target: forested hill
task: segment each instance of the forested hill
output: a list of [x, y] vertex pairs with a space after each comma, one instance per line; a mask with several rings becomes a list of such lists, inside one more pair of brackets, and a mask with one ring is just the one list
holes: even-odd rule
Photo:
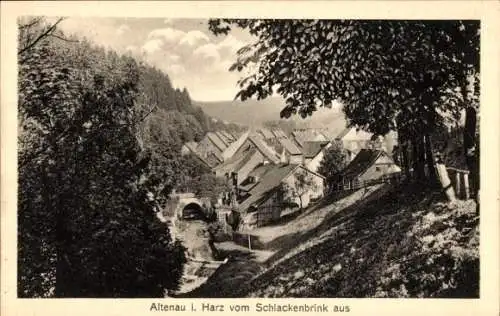
[[210, 172], [196, 160], [179, 156], [183, 142], [199, 139], [210, 129], [232, 128], [213, 121], [199, 108], [193, 105], [187, 91], [173, 88], [168, 75], [131, 57], [97, 46], [86, 40], [57, 31], [57, 22], [51, 24], [41, 17], [28, 17], [19, 20], [18, 49], [18, 212], [18, 297], [163, 297], [166, 289], [177, 289], [185, 260], [183, 247], [171, 238], [168, 227], [159, 221], [155, 214], [164, 204], [173, 189], [183, 186], [214, 189], [216, 183]]
[[[148, 65], [141, 65], [139, 86], [140, 92], [139, 103], [148, 104], [152, 111], [151, 116], [148, 120], [154, 124], [158, 124], [157, 128], [162, 129], [165, 137], [169, 138], [176, 146], [177, 148], [187, 141], [199, 141], [204, 135], [208, 131], [223, 129], [233, 132], [241, 131], [241, 127], [235, 124], [225, 124], [206, 115], [201, 107], [194, 105], [186, 88], [182, 90], [173, 87], [168, 75], [160, 70]], [[145, 109], [147, 114], [149, 109]]]

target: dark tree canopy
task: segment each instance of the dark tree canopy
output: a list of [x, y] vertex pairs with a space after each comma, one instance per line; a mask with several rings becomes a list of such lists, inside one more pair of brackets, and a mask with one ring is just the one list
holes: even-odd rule
[[325, 153], [319, 167], [318, 172], [326, 177], [327, 182], [330, 184], [336, 181], [339, 174], [347, 165], [348, 161], [347, 153], [340, 142], [333, 142], [331, 146], [325, 150]]
[[433, 125], [437, 119], [436, 110], [457, 116], [464, 107], [459, 101], [459, 97], [452, 89], [461, 88], [468, 73], [479, 70], [479, 21], [402, 21], [328, 20], [245, 20], [217, 19], [209, 21], [209, 28], [215, 34], [227, 34], [234, 25], [247, 30], [256, 38], [255, 42], [239, 50], [238, 58], [230, 70], [250, 69], [251, 75], [240, 80], [240, 91], [236, 97], [242, 100], [253, 97], [264, 98], [276, 92], [286, 99], [286, 105], [281, 114], [284, 118], [297, 113], [304, 117], [312, 114], [321, 106], [331, 107], [333, 100], [340, 100], [349, 123], [382, 136], [392, 130], [418, 132]]
[[131, 57], [122, 56], [73, 37], [67, 37], [53, 24], [46, 24], [43, 18], [28, 18], [19, 21], [19, 233], [19, 297], [163, 297], [165, 289], [177, 289], [185, 260], [183, 246], [171, 239], [167, 226], [158, 220], [156, 214], [168, 201], [170, 192], [195, 172], [199, 172], [199, 184], [216, 188], [206, 169], [197, 162], [179, 157], [182, 143], [201, 138], [209, 129], [226, 127], [220, 123], [215, 127], [201, 109], [193, 105], [187, 90], [174, 89], [167, 75], [153, 67], [139, 63]]

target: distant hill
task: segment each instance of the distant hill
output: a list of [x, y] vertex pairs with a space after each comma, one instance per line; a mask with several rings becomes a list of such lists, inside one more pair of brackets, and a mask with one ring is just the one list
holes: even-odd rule
[[265, 122], [282, 120], [285, 121], [293, 121], [297, 126], [302, 128], [309, 127], [327, 127], [340, 130], [344, 128], [346, 123], [339, 106], [329, 109], [323, 108], [319, 110], [310, 117], [303, 119], [297, 115], [287, 120], [280, 118], [280, 111], [284, 108], [285, 104], [284, 100], [279, 97], [271, 97], [263, 100], [257, 100], [251, 99], [244, 102], [240, 101], [212, 101], [208, 102], [202, 101], [193, 101], [195, 105], [200, 106], [206, 114], [212, 117], [231, 122], [253, 126], [263, 126]]

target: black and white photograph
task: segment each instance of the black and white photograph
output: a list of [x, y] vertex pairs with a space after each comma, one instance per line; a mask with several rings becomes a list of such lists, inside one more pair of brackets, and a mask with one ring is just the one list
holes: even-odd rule
[[[17, 299], [83, 298], [160, 299], [144, 311], [193, 311], [189, 305], [176, 305], [179, 299], [205, 299], [198, 312], [218, 312], [213, 298], [276, 298], [479, 299], [483, 275], [480, 254], [480, 220], [485, 212], [498, 212], [480, 203], [481, 174], [499, 169], [480, 170], [482, 115], [482, 58], [483, 25], [479, 19], [254, 18], [230, 17], [114, 17], [46, 14], [18, 16], [16, 20], [17, 96], [17, 233]], [[282, 305], [260, 304], [261, 312], [282, 312]], [[350, 312], [350, 306], [335, 306], [335, 312]]]

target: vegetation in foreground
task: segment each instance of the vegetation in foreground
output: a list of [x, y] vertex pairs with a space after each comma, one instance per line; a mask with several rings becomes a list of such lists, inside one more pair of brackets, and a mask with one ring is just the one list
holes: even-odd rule
[[187, 90], [174, 89], [168, 76], [159, 70], [127, 56], [122, 56], [113, 51], [107, 51], [84, 40], [63, 34], [56, 28], [61, 19], [51, 24], [41, 17], [26, 17], [19, 20], [18, 74], [19, 110], [18, 156], [19, 160], [18, 265], [18, 297], [163, 297], [165, 289], [177, 289], [185, 261], [184, 248], [171, 238], [167, 226], [159, 221], [154, 213], [164, 206], [173, 187], [213, 188], [215, 180], [200, 163], [189, 157], [179, 158], [183, 142], [197, 140], [209, 130], [232, 127], [210, 120], [199, 107], [193, 106]]
[[358, 208], [350, 207], [323, 222], [316, 230], [310, 239], [300, 241], [299, 245], [303, 250], [283, 260], [275, 259], [269, 268], [244, 286], [238, 285], [238, 296], [263, 297], [396, 297], [479, 297], [479, 223], [474, 201], [460, 201], [450, 204], [441, 201], [441, 195], [410, 186], [395, 190]]

